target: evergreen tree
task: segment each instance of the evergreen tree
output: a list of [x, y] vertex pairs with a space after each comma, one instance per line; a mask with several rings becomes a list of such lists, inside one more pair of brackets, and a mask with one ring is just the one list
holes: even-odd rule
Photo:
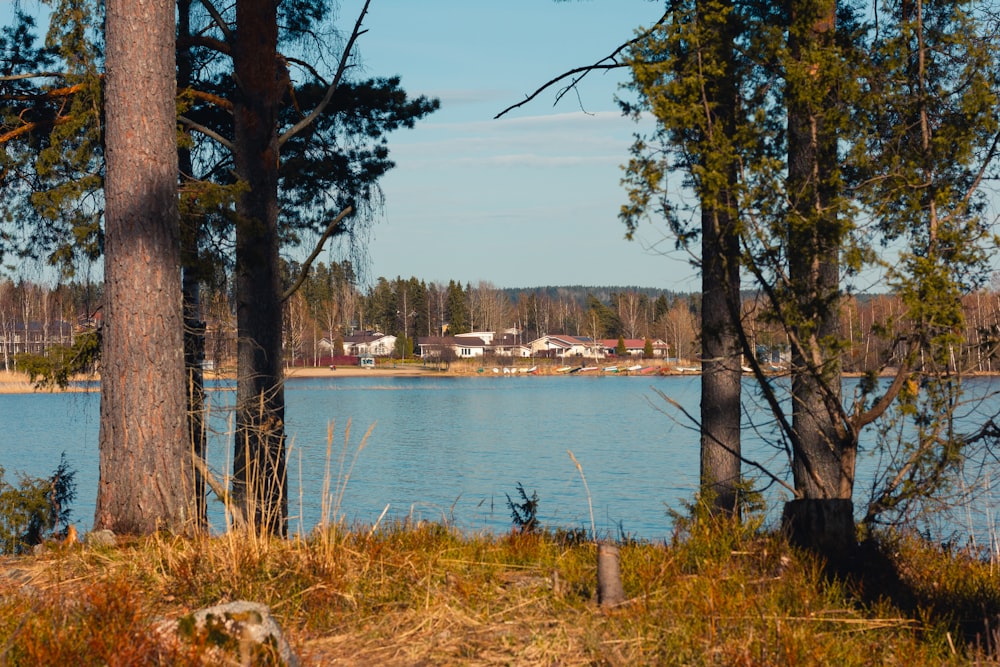
[[461, 284], [451, 279], [448, 286], [446, 300], [447, 322], [449, 335], [455, 335], [469, 332], [468, 305], [465, 291], [462, 288]]
[[[695, 239], [701, 238], [698, 267], [702, 277], [701, 341], [702, 345], [701, 422], [701, 487], [719, 512], [736, 512], [741, 469], [741, 348], [734, 315], [739, 310], [740, 264], [739, 188], [738, 164], [761, 150], [742, 130], [741, 110], [745, 105], [740, 92], [749, 90], [746, 57], [737, 58], [738, 50], [747, 55], [750, 40], [741, 11], [747, 11], [728, 0], [696, 0], [676, 5], [668, 17], [633, 48], [633, 87], [640, 95], [640, 106], [625, 105], [625, 111], [636, 114], [649, 105], [659, 121], [652, 145], [643, 137], [636, 141], [627, 174], [631, 202], [621, 210], [630, 235], [652, 206], [662, 209], [679, 245], [692, 250]], [[686, 207], [677, 208], [663, 189], [669, 166], [654, 156], [658, 146], [665, 146], [687, 178], [686, 185], [696, 193], [700, 228], [689, 228]], [[658, 304], [661, 316], [666, 310], [666, 303]]]
[[[854, 541], [853, 492], [859, 433], [897, 402], [905, 412], [906, 392], [917, 359], [924, 358], [922, 373], [948, 371], [945, 352], [961, 324], [954, 305], [980, 269], [985, 237], [976, 191], [985, 168], [995, 159], [996, 123], [995, 47], [961, 2], [892, 3], [891, 25], [868, 26], [848, 7], [826, 0], [794, 0], [784, 16], [774, 4], [737, 3], [709, 14], [687, 5], [678, 6], [661, 28], [636, 45], [632, 66], [641, 108], [655, 111], [662, 130], [647, 141], [638, 141], [629, 172], [632, 199], [622, 214], [633, 222], [660, 207], [682, 245], [701, 232], [704, 273], [706, 220], [721, 212], [735, 217], [741, 260], [765, 303], [767, 321], [777, 324], [792, 350], [790, 399], [762, 374], [739, 302], [729, 298], [729, 320], [791, 453], [794, 499], [785, 506], [784, 521], [794, 541], [822, 552], [834, 562], [849, 552]], [[901, 294], [908, 294], [912, 336], [901, 340], [886, 354], [900, 369], [887, 387], [870, 378], [846, 407], [841, 394], [841, 357], [847, 345], [840, 320], [845, 280], [878, 260], [878, 243], [906, 247], [888, 274]], [[894, 499], [907, 489], [925, 495], [944, 482], [961, 438], [943, 437], [952, 416], [954, 378], [947, 378], [916, 420], [919, 441], [906, 449], [887, 488]], [[681, 166], [700, 206], [702, 229], [688, 229], [663, 184], [667, 169]], [[709, 25], [737, 16], [734, 51], [713, 51]], [[727, 78], [736, 75], [740, 113], [726, 131]], [[700, 296], [703, 321], [716, 311], [708, 283]], [[708, 350], [712, 331], [702, 327], [703, 359], [715, 356]], [[778, 126], [776, 109], [784, 109], [785, 127]], [[678, 159], [674, 165], [662, 160], [662, 150]], [[727, 195], [733, 203], [720, 207], [718, 195]], [[708, 142], [713, 126], [722, 142]], [[866, 218], [876, 222], [863, 229], [858, 222]]]

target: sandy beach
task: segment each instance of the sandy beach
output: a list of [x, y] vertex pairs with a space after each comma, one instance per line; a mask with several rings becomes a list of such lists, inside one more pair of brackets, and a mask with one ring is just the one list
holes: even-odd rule
[[[415, 364], [397, 365], [387, 364], [372, 368], [363, 368], [356, 366], [337, 366], [335, 370], [325, 367], [301, 367], [286, 369], [286, 377], [317, 378], [356, 377], [360, 376], [375, 377], [427, 376], [458, 375], [479, 375], [480, 365], [470, 366], [463, 364], [453, 364], [447, 371]], [[38, 389], [30, 382], [25, 374], [7, 371], [0, 371], [0, 394], [17, 394], [43, 392], [77, 392], [91, 390], [76, 386], [65, 389], [53, 388]], [[234, 378], [234, 374], [218, 374], [206, 373], [206, 378], [213, 379], [220, 377]], [[100, 379], [95, 376], [74, 378], [74, 381], [91, 381]]]
[[[445, 369], [419, 364], [382, 364], [373, 368], [364, 368], [357, 366], [338, 366], [334, 369], [327, 367], [297, 367], [285, 369], [286, 378], [380, 377], [426, 376], [430, 377], [453, 376], [480, 377], [490, 377], [495, 375], [491, 364], [475, 360], [452, 363]], [[43, 392], [69, 392], [92, 391], [96, 389], [73, 386], [66, 389], [52, 388], [36, 389], [25, 374], [7, 371], [0, 371], [0, 394], [13, 394]], [[538, 365], [536, 375], [555, 375], [557, 366], [549, 365]], [[206, 371], [206, 379], [231, 378], [235, 377], [235, 372], [217, 374]], [[74, 378], [74, 382], [82, 382], [99, 380], [99, 376], [82, 376]], [[672, 373], [668, 367], [654, 361], [652, 365], [657, 367], [659, 371]], [[524, 375], [528, 367], [524, 365], [514, 367], [517, 375]]]
[[[286, 377], [305, 377], [310, 378], [367, 376], [380, 377], [458, 374], [450, 371], [441, 371], [418, 366], [406, 366], [365, 369], [358, 367], [338, 367], [334, 370], [327, 368], [295, 368], [286, 370]], [[21, 373], [0, 371], [0, 394], [50, 393], [93, 391], [79, 386], [72, 386], [65, 389], [55, 388], [36, 388], [28, 379], [27, 375]], [[75, 377], [75, 381], [91, 381], [100, 379], [96, 377]], [[213, 374], [205, 377], [219, 377]]]

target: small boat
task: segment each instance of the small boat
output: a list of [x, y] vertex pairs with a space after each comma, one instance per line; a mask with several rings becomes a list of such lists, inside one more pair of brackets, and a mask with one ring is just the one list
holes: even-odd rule
[[569, 366], [562, 366], [555, 369], [555, 372], [561, 374], [573, 372], [574, 368], [575, 367]]
[[642, 371], [643, 368], [641, 364], [636, 364], [625, 368], [625, 371], [630, 372], [638, 372]]
[[580, 367], [571, 372], [578, 373], [591, 372], [599, 370], [597, 366], [583, 366], [585, 367]]
[[603, 369], [603, 372], [608, 373], [617, 373], [619, 370], [617, 366], [608, 366]]
[[648, 366], [643, 368], [639, 371], [641, 375], [645, 375], [656, 372], [659, 368], [655, 366]]

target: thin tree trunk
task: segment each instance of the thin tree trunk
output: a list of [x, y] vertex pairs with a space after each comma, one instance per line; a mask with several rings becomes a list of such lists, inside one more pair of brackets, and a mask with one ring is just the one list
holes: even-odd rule
[[[200, 286], [201, 274], [199, 256], [201, 229], [198, 220], [191, 219], [182, 224], [181, 231], [182, 292], [184, 321], [184, 355], [188, 404], [188, 435], [193, 455], [200, 461], [205, 461], [207, 454], [204, 375], [202, 366], [205, 356], [205, 323], [202, 318]], [[207, 526], [207, 504], [205, 482], [200, 466], [196, 466], [194, 495], [197, 505], [197, 524], [202, 527]], [[186, 46], [178, 51], [177, 60], [178, 88], [186, 88], [191, 84], [192, 68], [190, 48]], [[185, 44], [190, 36], [190, 18], [191, 0], [178, 0], [178, 35]], [[193, 167], [190, 149], [182, 148], [177, 152], [181, 179], [193, 178]]]
[[284, 434], [284, 400], [282, 358], [282, 314], [278, 249], [277, 212], [278, 159], [277, 115], [285, 74], [278, 66], [276, 3], [272, 0], [237, 0], [236, 7], [237, 27], [233, 49], [234, 73], [238, 86], [234, 101], [235, 171], [247, 187], [237, 202], [236, 250], [237, 350], [238, 363], [235, 449], [234, 456], [234, 492], [248, 520], [259, 529], [284, 535], [287, 512], [287, 479]]
[[108, 0], [106, 7], [106, 177], [105, 298], [103, 330], [99, 481], [94, 526], [122, 533], [149, 533], [159, 529], [184, 530], [194, 517], [193, 476], [186, 427], [176, 177], [174, 7], [172, 0], [150, 0], [141, 4], [128, 0]]

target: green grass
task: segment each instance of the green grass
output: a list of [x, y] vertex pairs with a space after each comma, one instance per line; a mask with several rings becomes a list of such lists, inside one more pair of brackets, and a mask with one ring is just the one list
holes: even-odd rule
[[199, 664], [206, 647], [170, 642], [155, 631], [155, 622], [228, 600], [249, 599], [270, 605], [306, 665], [350, 664], [551, 665], [939, 665], [996, 664], [997, 648], [992, 636], [1000, 608], [1000, 587], [992, 564], [971, 554], [945, 550], [909, 538], [885, 537], [868, 547], [868, 572], [847, 580], [831, 580], [813, 557], [791, 549], [780, 536], [702, 519], [686, 524], [671, 544], [621, 544], [621, 567], [627, 603], [609, 611], [596, 605], [596, 545], [563, 541], [550, 533], [467, 536], [439, 524], [387, 525], [378, 530], [337, 528], [302, 539], [272, 540], [237, 535], [185, 539], [163, 536], [128, 541], [114, 548], [54, 546], [35, 556], [0, 559], [0, 665], [176, 665]]

